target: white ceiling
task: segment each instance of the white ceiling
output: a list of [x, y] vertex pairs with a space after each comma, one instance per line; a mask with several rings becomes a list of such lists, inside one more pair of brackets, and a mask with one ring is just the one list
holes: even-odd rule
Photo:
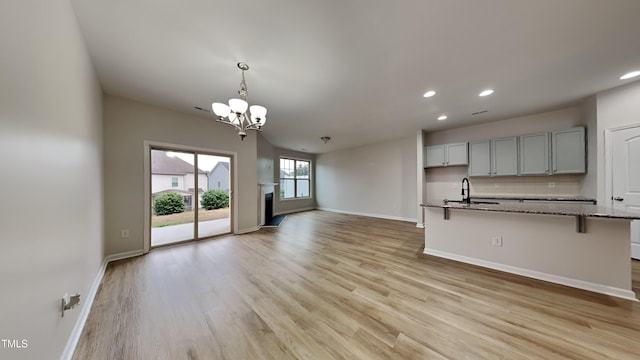
[[[618, 79], [623, 73], [640, 69], [640, 0], [216, 0], [71, 0], [105, 93], [115, 95], [214, 119], [212, 115], [193, 109], [197, 106], [209, 109], [213, 101], [225, 102], [237, 92], [241, 74], [235, 63], [243, 60], [252, 68], [246, 73], [250, 104], [262, 104], [269, 109], [263, 135], [275, 146], [318, 153], [415, 134], [418, 129], [434, 130], [512, 117], [568, 105], [597, 92], [628, 83]], [[495, 88], [495, 94], [482, 99], [476, 95], [485, 88]], [[421, 95], [431, 88], [439, 93], [428, 100]], [[442, 123], [435, 118], [445, 112], [450, 118]], [[325, 135], [333, 137], [327, 145], [319, 139]], [[472, 116], [473, 111], [489, 110], [485, 114]]]

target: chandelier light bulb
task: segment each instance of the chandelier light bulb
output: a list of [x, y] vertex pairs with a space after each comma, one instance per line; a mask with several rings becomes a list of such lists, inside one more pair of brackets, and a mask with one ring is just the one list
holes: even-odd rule
[[247, 102], [241, 99], [234, 98], [229, 100], [229, 106], [234, 113], [239, 114], [244, 114], [247, 110], [248, 106]]
[[253, 105], [249, 108], [250, 110], [251, 116], [251, 120], [256, 123], [266, 116], [267, 109], [265, 107], [258, 105]]
[[217, 103], [217, 102], [212, 104], [212, 109], [215, 114], [219, 117], [223, 117], [223, 118], [228, 116], [231, 110], [228, 105], [221, 103]]

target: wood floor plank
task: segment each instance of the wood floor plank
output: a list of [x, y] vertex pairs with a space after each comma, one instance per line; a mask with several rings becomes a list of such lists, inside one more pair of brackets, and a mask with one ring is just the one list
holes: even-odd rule
[[[110, 263], [108, 267], [77, 347], [74, 359], [378, 359], [640, 359], [640, 307], [638, 303], [421, 254], [425, 231], [410, 223], [318, 211], [291, 214], [279, 228], [266, 228], [257, 232], [154, 250], [145, 256]], [[640, 291], [640, 261], [632, 261], [633, 290]]]

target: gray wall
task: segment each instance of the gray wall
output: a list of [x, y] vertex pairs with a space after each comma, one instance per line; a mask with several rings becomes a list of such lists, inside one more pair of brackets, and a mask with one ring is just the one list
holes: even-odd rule
[[64, 293], [81, 292], [83, 304], [102, 263], [103, 204], [102, 161], [102, 93], [69, 2], [65, 0], [22, 0], [0, 2], [0, 42], [2, 49], [0, 72], [0, 156], [2, 205], [0, 226], [0, 339], [27, 340], [27, 349], [8, 349], [0, 345], [0, 359], [55, 359], [60, 357], [83, 308], [82, 305], [60, 317], [60, 300]]
[[415, 221], [417, 220], [416, 208], [417, 196], [417, 166], [416, 135], [410, 137], [317, 155], [316, 164], [316, 190], [318, 207], [341, 212], [359, 214], [377, 217]]
[[258, 177], [259, 183], [274, 183], [280, 181], [276, 178], [278, 177], [274, 178], [275, 157], [274, 152], [274, 147], [258, 132], [257, 143], [257, 153], [258, 173]]
[[[240, 232], [249, 231], [258, 226], [258, 190], [256, 144], [256, 133], [250, 132], [243, 142], [238, 138], [236, 130], [230, 126], [215, 122], [213, 118], [200, 117], [168, 110], [116, 97], [106, 96], [104, 107], [105, 129], [104, 146], [105, 166], [105, 250], [107, 255], [124, 253], [144, 249], [144, 211], [146, 205], [144, 199], [144, 141], [167, 143], [204, 149], [214, 152], [221, 151], [237, 152], [237, 178], [238, 188], [234, 189], [238, 214], [236, 221]], [[120, 238], [120, 229], [130, 229], [130, 238]]]
[[313, 209], [316, 207], [315, 180], [314, 176], [315, 170], [315, 155], [301, 152], [277, 148], [273, 146], [261, 135], [259, 135], [257, 147], [258, 153], [257, 157], [258, 167], [258, 177], [260, 183], [279, 183], [280, 161], [280, 156], [290, 157], [292, 158], [311, 161], [311, 168], [312, 178], [310, 186], [312, 195], [310, 199], [292, 199], [282, 200], [279, 196], [279, 186], [277, 186], [274, 195], [274, 214], [282, 214]]

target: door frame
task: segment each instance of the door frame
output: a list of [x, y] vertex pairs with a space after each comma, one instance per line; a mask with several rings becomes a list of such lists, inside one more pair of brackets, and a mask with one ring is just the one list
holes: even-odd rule
[[[628, 125], [606, 129], [604, 132], [604, 145], [605, 152], [604, 156], [605, 164], [605, 196], [607, 206], [614, 208], [613, 191], [613, 137], [616, 132], [637, 128], [640, 128], [640, 123]], [[633, 228], [630, 229], [632, 233], [630, 239], [631, 257], [635, 259], [640, 259], [640, 246], [631, 241], [633, 236]], [[640, 223], [640, 220], [633, 220], [629, 227], [633, 227], [633, 223]], [[638, 224], [636, 228], [640, 227]]]
[[[162, 150], [200, 153], [204, 155], [221, 156], [229, 157], [231, 169], [230, 176], [230, 204], [231, 208], [230, 219], [230, 229], [232, 234], [238, 234], [238, 226], [237, 221], [238, 213], [237, 198], [234, 192], [238, 185], [237, 180], [237, 152], [218, 149], [198, 147], [171, 143], [143, 140], [144, 164], [143, 168], [144, 174], [144, 182], [143, 186], [144, 196], [143, 206], [144, 222], [143, 240], [144, 246], [143, 253], [148, 253], [151, 249], [151, 148]], [[197, 216], [194, 216], [194, 222], [198, 221]], [[196, 231], [194, 240], [198, 239]], [[194, 162], [197, 166], [197, 158]], [[198, 158], [196, 153], [194, 156]]]

